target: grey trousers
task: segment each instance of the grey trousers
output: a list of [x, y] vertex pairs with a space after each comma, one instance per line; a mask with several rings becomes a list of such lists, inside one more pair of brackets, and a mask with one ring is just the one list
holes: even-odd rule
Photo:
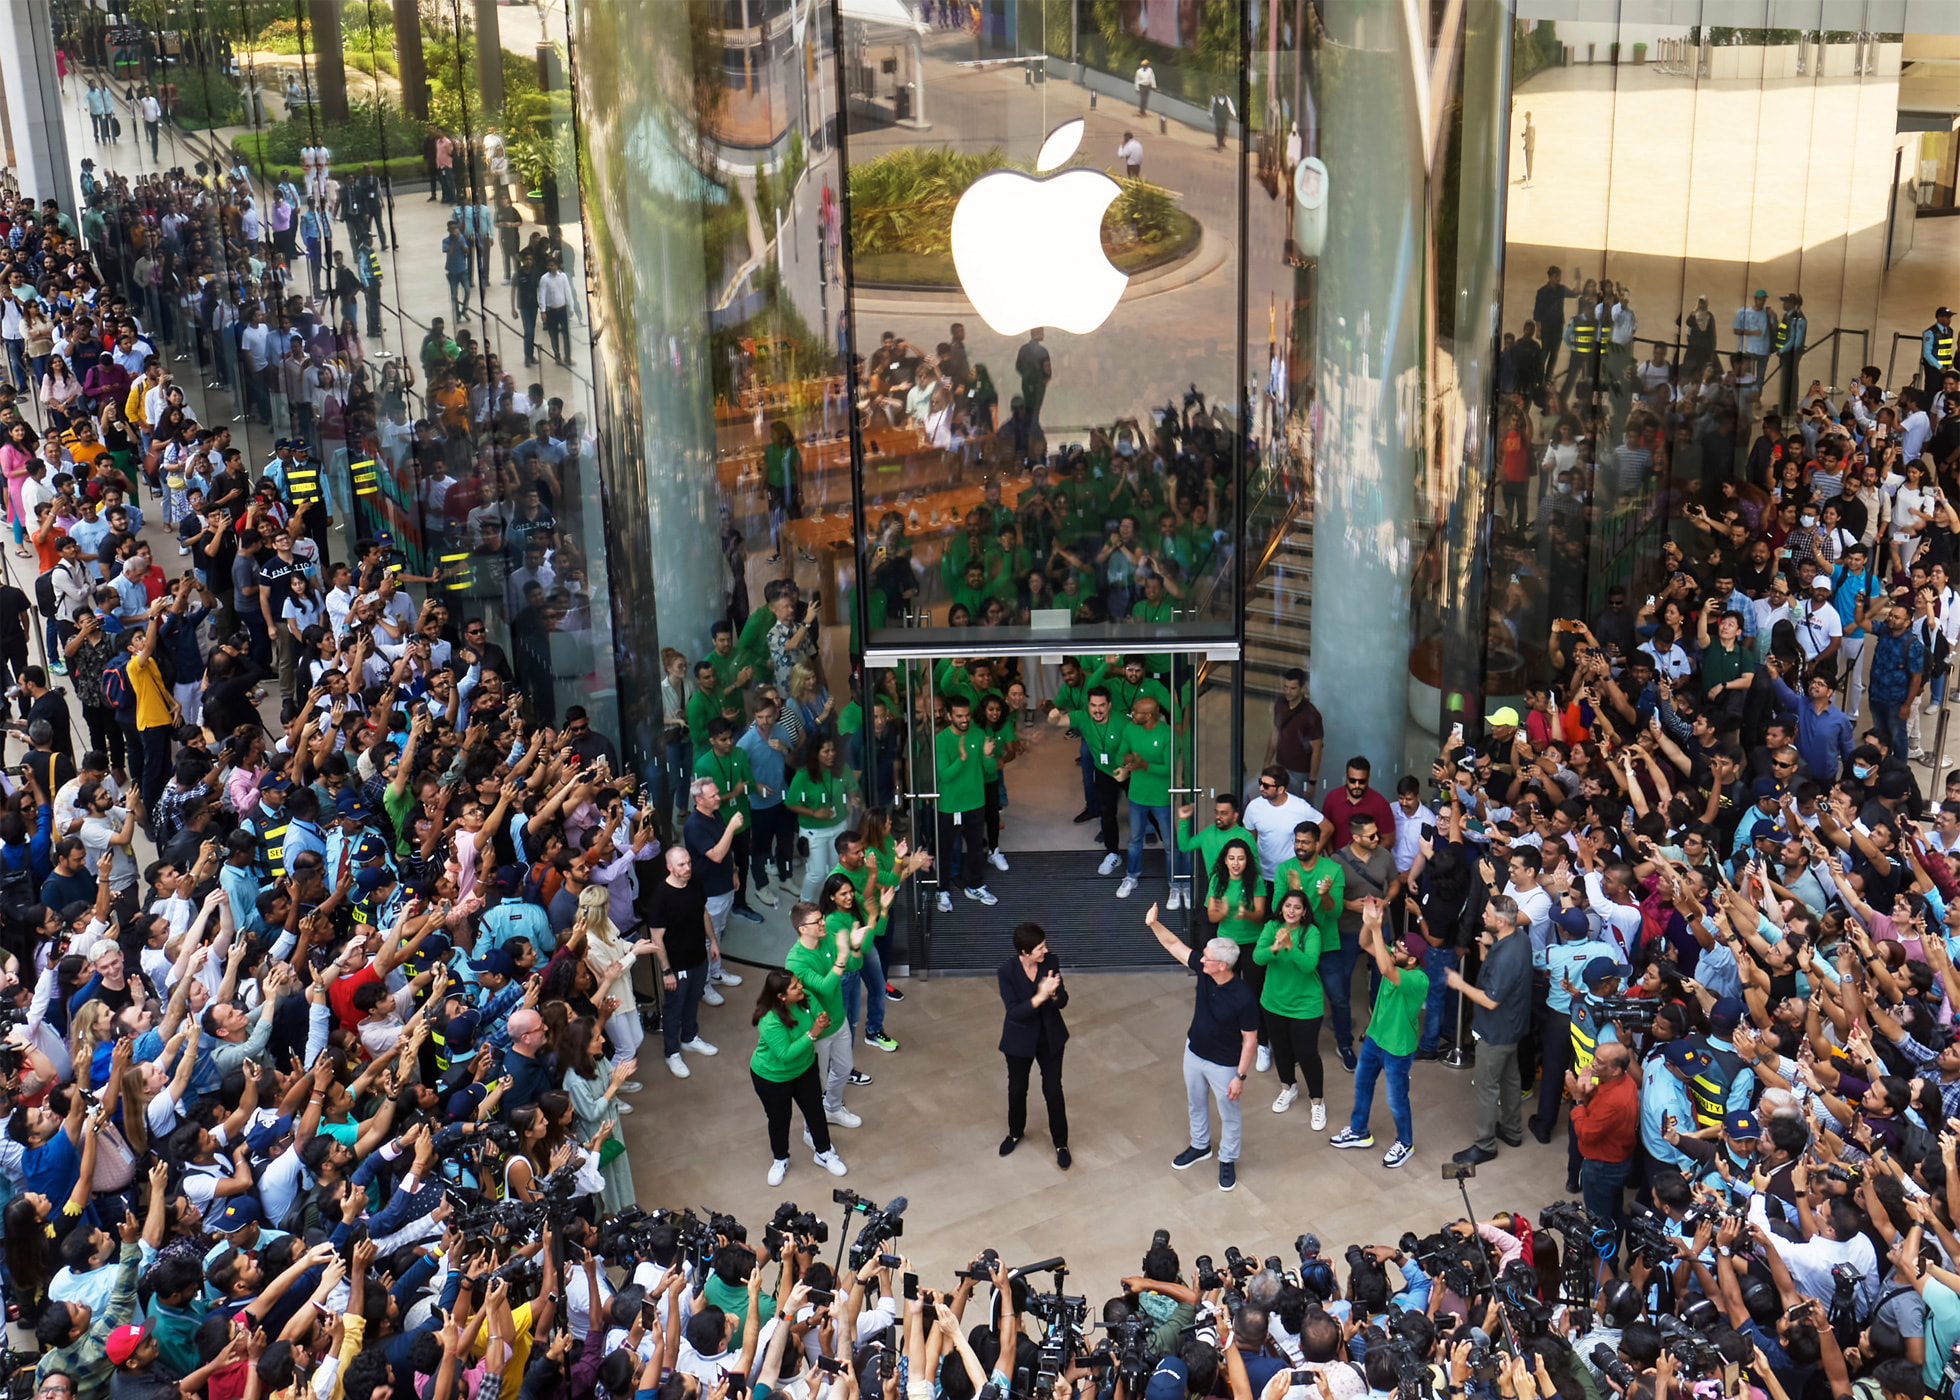
[[1522, 1137], [1521, 1092], [1518, 1044], [1499, 1045], [1480, 1040], [1476, 1044], [1474, 1091], [1476, 1110], [1476, 1145], [1488, 1151], [1496, 1151], [1499, 1145], [1497, 1134], [1500, 1128], [1506, 1136], [1514, 1139]]
[[1211, 1145], [1209, 1098], [1217, 1103], [1221, 1129], [1218, 1158], [1221, 1163], [1238, 1161], [1241, 1145], [1241, 1103], [1226, 1097], [1237, 1065], [1219, 1065], [1195, 1055], [1187, 1045], [1182, 1059], [1190, 1124], [1190, 1144], [1203, 1150]]
[[844, 1108], [843, 1093], [854, 1063], [851, 1029], [847, 1023], [829, 1032], [815, 1042], [816, 1060], [815, 1066], [824, 1090], [824, 1107], [827, 1114]]

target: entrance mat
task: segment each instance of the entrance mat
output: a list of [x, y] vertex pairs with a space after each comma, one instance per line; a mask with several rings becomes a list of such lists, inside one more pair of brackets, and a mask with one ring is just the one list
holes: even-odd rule
[[[991, 907], [967, 899], [953, 888], [951, 913], [933, 913], [928, 964], [933, 975], [991, 974], [1012, 952], [1011, 930], [1025, 921], [1041, 924], [1066, 970], [1167, 970], [1172, 964], [1143, 921], [1152, 902], [1162, 902], [1167, 891], [1165, 853], [1152, 847], [1144, 852], [1142, 873], [1136, 890], [1127, 900], [1114, 897], [1122, 874], [1097, 876], [1101, 852], [1009, 852], [1010, 871], [989, 870], [988, 889], [999, 901]], [[1182, 911], [1159, 912], [1165, 925], [1183, 934], [1188, 916]]]

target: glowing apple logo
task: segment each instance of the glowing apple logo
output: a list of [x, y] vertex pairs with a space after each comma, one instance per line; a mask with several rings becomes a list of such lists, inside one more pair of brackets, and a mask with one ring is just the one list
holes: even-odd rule
[[[951, 248], [960, 284], [982, 319], [997, 333], [1014, 337], [1036, 326], [1052, 326], [1081, 335], [1095, 330], [1109, 316], [1127, 285], [1128, 277], [1110, 264], [1101, 247], [1100, 228], [1105, 210], [1122, 191], [1116, 181], [1101, 172], [1079, 168], [1041, 179], [1010, 170], [991, 171], [969, 187], [956, 208], [950, 231]], [[1085, 122], [1079, 118], [1058, 126], [1045, 140], [1036, 165], [1038, 171], [1050, 171], [1074, 154], [1083, 134]]]

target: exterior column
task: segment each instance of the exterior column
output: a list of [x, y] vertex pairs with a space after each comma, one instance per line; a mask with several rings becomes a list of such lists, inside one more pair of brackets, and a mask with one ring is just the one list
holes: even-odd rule
[[1412, 91], [1407, 35], [1391, 10], [1358, 0], [1330, 0], [1311, 79], [1322, 120], [1320, 156], [1328, 170], [1328, 228], [1342, 231], [1323, 248], [1316, 272], [1313, 387], [1322, 422], [1315, 448], [1314, 589], [1311, 693], [1324, 718], [1327, 772], [1359, 753], [1400, 766], [1408, 720], [1411, 637], [1410, 579], [1423, 543], [1412, 528], [1425, 416], [1423, 309], [1428, 268], [1422, 136]]
[[8, 143], [22, 194], [39, 201], [53, 197], [70, 217], [77, 216], [76, 169], [69, 157], [55, 68], [53, 35], [49, 0], [6, 0], [0, 15], [0, 88], [4, 88]]
[[395, 42], [404, 111], [409, 116], [423, 121], [428, 117], [428, 88], [417, 0], [393, 0]]
[[317, 94], [322, 122], [344, 123], [349, 116], [339, 0], [307, 0], [312, 40], [312, 81]]
[[475, 0], [475, 27], [478, 99], [487, 119], [494, 120], [500, 116], [504, 101], [501, 36], [497, 0]]

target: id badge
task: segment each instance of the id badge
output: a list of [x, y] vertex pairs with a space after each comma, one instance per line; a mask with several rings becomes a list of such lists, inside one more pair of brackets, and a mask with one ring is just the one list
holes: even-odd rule
[[1101, 764], [1106, 767], [1109, 766], [1111, 761], [1108, 752], [1103, 752], [1100, 757]]
[[961, 825], [963, 813], [953, 813], [951, 816], [951, 822], [956, 827]]

